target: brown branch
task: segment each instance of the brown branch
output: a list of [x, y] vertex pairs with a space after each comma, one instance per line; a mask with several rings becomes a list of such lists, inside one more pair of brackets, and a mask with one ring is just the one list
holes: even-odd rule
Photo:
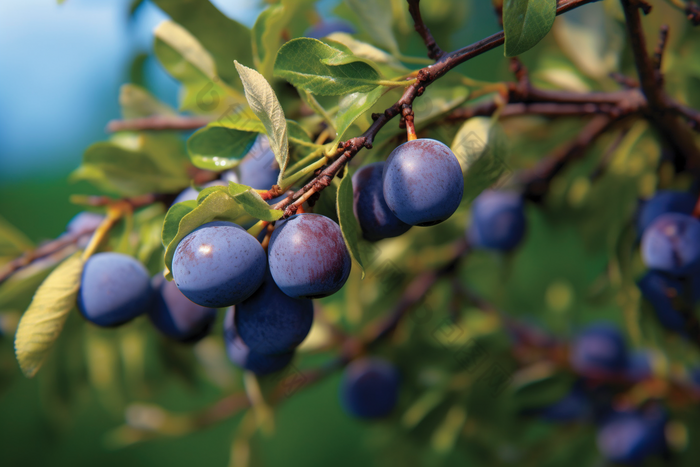
[[623, 141], [630, 129], [628, 126], [618, 133], [615, 139], [605, 151], [601, 157], [595, 169], [591, 172], [590, 179], [592, 181], [596, 181], [602, 176], [609, 165], [615, 152]]
[[665, 24], [661, 26], [659, 36], [659, 40], [654, 50], [653, 67], [660, 73], [662, 62], [663, 55], [667, 43], [669, 30], [669, 26]]
[[670, 110], [680, 116], [684, 117], [691, 125], [693, 129], [697, 131], [700, 130], [700, 111], [694, 109], [676, 102], [672, 102]]
[[28, 266], [34, 262], [48, 257], [74, 245], [82, 238], [91, 233], [91, 231], [82, 231], [74, 234], [66, 234], [56, 239], [46, 243], [31, 251], [25, 253], [21, 256], [5, 264], [0, 267], [0, 284], [7, 280], [17, 271]]
[[365, 342], [367, 347], [373, 346], [393, 332], [403, 317], [412, 309], [423, 300], [432, 287], [442, 278], [453, 273], [460, 262], [468, 253], [470, 249], [466, 240], [459, 240], [452, 247], [453, 251], [452, 258], [444, 266], [437, 270], [425, 272], [419, 275], [408, 284], [400, 300], [387, 317], [372, 325], [367, 329]]
[[543, 160], [536, 166], [519, 174], [518, 179], [524, 186], [524, 196], [529, 199], [537, 201], [542, 199], [546, 193], [553, 178], [570, 162], [583, 156], [592, 142], [609, 129], [615, 120], [606, 115], [599, 115], [592, 118], [575, 139], [556, 150], [553, 154]]
[[[608, 104], [592, 104], [542, 103], [512, 103], [506, 105], [501, 111], [499, 118], [505, 118], [529, 115], [530, 116], [556, 117], [577, 116], [582, 116], [598, 114], [609, 114], [615, 111], [615, 107]], [[447, 120], [465, 120], [477, 116], [491, 116], [498, 108], [498, 104], [494, 101], [489, 101], [476, 105], [457, 109], [447, 116]]]
[[[285, 210], [284, 218], [293, 215], [301, 204], [312, 195], [321, 191], [327, 187], [338, 172], [363, 148], [371, 149], [374, 139], [383, 126], [396, 116], [400, 114], [405, 105], [411, 106], [414, 100], [421, 95], [429, 85], [433, 83], [455, 67], [504, 43], [504, 33], [501, 31], [466, 47], [444, 55], [434, 64], [418, 70], [416, 81], [412, 84], [407, 86], [401, 98], [392, 106], [388, 108], [381, 114], [374, 114], [376, 118], [368, 130], [360, 136], [355, 137], [341, 144], [342, 152], [335, 160], [299, 190], [290, 198], [274, 205], [274, 209]], [[596, 0], [560, 0], [557, 7], [557, 15], [580, 6], [590, 3]]]
[[638, 81], [623, 74], [618, 72], [612, 72], [609, 76], [619, 84], [628, 89], [639, 88], [639, 83]]
[[[82, 239], [92, 234], [95, 229], [83, 229], [78, 232], [68, 233], [46, 243], [31, 251], [26, 252], [21, 256], [5, 264], [0, 267], [0, 284], [10, 278], [14, 273], [23, 268], [28, 266], [36, 261], [41, 260], [76, 244]], [[104, 196], [90, 196], [80, 200], [85, 204], [96, 207], [112, 205], [113, 204], [123, 202], [129, 203], [132, 209], [134, 209], [148, 205], [158, 201], [167, 202], [171, 195], [163, 195], [150, 194], [121, 200], [117, 200]]]
[[205, 126], [211, 122], [211, 118], [191, 116], [193, 117], [179, 116], [159, 116], [154, 116], [123, 120], [113, 120], [109, 122], [106, 129], [108, 132], [129, 131], [137, 131], [152, 130], [156, 131], [171, 130], [191, 130], [198, 129]]
[[686, 162], [686, 168], [695, 173], [700, 173], [700, 151], [695, 144], [693, 136], [684, 126], [680, 125], [674, 113], [669, 111], [670, 103], [663, 89], [659, 84], [658, 77], [651, 59], [648, 53], [639, 10], [640, 1], [621, 0], [626, 19], [626, 24], [634, 57], [641, 88], [648, 102], [650, 117], [666, 140], [675, 152], [683, 156]]
[[422, 38], [428, 51], [428, 57], [434, 60], [440, 59], [445, 53], [437, 44], [430, 31], [423, 21], [420, 11], [420, 0], [407, 0], [409, 12], [413, 19], [415, 29]]

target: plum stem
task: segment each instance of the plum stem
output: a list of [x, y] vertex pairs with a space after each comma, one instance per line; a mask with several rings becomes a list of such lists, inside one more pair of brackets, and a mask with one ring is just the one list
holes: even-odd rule
[[128, 202], [121, 201], [109, 206], [106, 217], [96, 229], [83, 253], [82, 257], [84, 261], [94, 254], [99, 246], [116, 222], [129, 212], [131, 212], [131, 206]]

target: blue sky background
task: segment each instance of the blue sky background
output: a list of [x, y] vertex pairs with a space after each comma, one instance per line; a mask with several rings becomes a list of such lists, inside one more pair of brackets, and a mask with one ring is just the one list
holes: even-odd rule
[[[120, 117], [117, 101], [119, 86], [128, 80], [129, 67], [134, 55], [151, 49], [153, 27], [167, 17], [148, 1], [140, 8], [132, 21], [128, 20], [129, 0], [68, 0], [61, 6], [53, 0], [0, 1], [0, 182], [32, 177], [63, 176], [79, 164], [82, 153], [90, 143], [106, 138], [105, 125], [110, 119]], [[258, 0], [212, 0], [224, 13], [251, 27], [261, 8]], [[157, 84], [159, 96], [175, 106], [177, 91], [175, 82], [161, 70], [155, 62], [147, 66], [147, 78]]]

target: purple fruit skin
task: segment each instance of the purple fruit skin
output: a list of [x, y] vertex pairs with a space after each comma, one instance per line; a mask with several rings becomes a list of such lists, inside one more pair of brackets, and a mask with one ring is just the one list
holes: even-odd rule
[[488, 190], [477, 196], [472, 205], [472, 222], [467, 235], [474, 246], [481, 248], [492, 249], [504, 251], [512, 250], [521, 242], [525, 234], [526, 224], [523, 200], [521, 196], [515, 193]]
[[237, 173], [235, 170], [231, 169], [223, 172], [220, 175], [220, 180], [224, 181], [227, 185], [230, 181], [231, 182], [238, 184], [239, 182], [239, 178]]
[[277, 183], [280, 171], [273, 152], [270, 147], [268, 138], [264, 135], [259, 135], [253, 146], [248, 153], [241, 161], [238, 167], [239, 178], [241, 184], [257, 189], [268, 189]]
[[628, 363], [628, 354], [624, 338], [617, 328], [606, 323], [599, 323], [590, 326], [577, 335], [572, 344], [570, 357], [572, 366], [574, 370], [586, 376], [594, 377], [614, 375], [626, 370]]
[[228, 222], [214, 222], [203, 225], [189, 234], [178, 244], [173, 258], [172, 271], [174, 280], [180, 290], [188, 299], [202, 306], [216, 308], [229, 306], [239, 303], [252, 295], [262, 283], [266, 269], [265, 253], [260, 243], [238, 225]]
[[322, 22], [311, 27], [304, 33], [304, 37], [319, 39], [323, 38], [333, 33], [338, 32], [352, 34], [356, 32], [353, 26], [350, 24], [340, 20], [331, 20]]
[[593, 412], [592, 402], [589, 396], [585, 391], [582, 384], [578, 383], [563, 398], [552, 404], [534, 412], [543, 419], [552, 422], [569, 422], [589, 418]]
[[648, 457], [662, 453], [666, 450], [665, 429], [667, 417], [660, 409], [645, 412], [635, 411], [613, 411], [602, 424], [598, 431], [597, 442], [601, 454], [610, 461], [622, 464], [638, 464]]
[[79, 213], [69, 221], [66, 227], [66, 232], [73, 234], [80, 234], [94, 231], [100, 224], [104, 220], [104, 216], [96, 213], [84, 211]]
[[268, 272], [262, 285], [253, 295], [239, 304], [235, 308], [235, 323], [238, 334], [248, 347], [259, 354], [270, 355], [288, 353], [294, 350], [306, 337], [311, 329], [314, 313], [312, 300], [306, 299], [298, 299], [289, 297], [280, 290]]
[[77, 300], [78, 309], [87, 320], [99, 326], [108, 327], [117, 326], [147, 312], [153, 304], [153, 291], [148, 273], [144, 266], [135, 259], [124, 254], [109, 252], [92, 255], [85, 264]]
[[327, 217], [316, 214], [297, 214], [287, 219], [284, 224], [274, 229], [268, 249], [270, 271], [277, 286], [287, 295], [294, 298], [318, 298], [328, 296], [340, 290], [348, 278], [351, 267], [351, 259], [338, 225]]
[[700, 300], [700, 274], [681, 279], [667, 275], [657, 271], [649, 271], [638, 282], [638, 286], [643, 296], [653, 307], [659, 322], [667, 329], [674, 332], [685, 334], [686, 330], [685, 319], [677, 307], [684, 306], [691, 307]]
[[634, 352], [629, 356], [626, 371], [626, 376], [632, 381], [640, 381], [648, 379], [653, 375], [652, 360], [652, 355], [649, 351], [640, 350]]
[[688, 215], [676, 213], [668, 213], [660, 216], [645, 230], [641, 242], [641, 252], [646, 265], [651, 269], [655, 269], [679, 276], [691, 275], [700, 273], [700, 221]]
[[400, 374], [394, 365], [382, 359], [374, 358], [364, 358], [355, 360], [348, 365], [342, 377], [340, 389], [340, 397], [342, 405], [348, 413], [359, 418], [372, 419], [384, 417], [390, 414], [394, 408], [398, 400], [400, 381]]
[[385, 202], [393, 213], [402, 221], [410, 225], [429, 226], [442, 222], [453, 214], [462, 200], [464, 185], [463, 175], [459, 162], [449, 147], [438, 141], [430, 139], [417, 139], [402, 144], [393, 150], [386, 162], [383, 173], [383, 191]]
[[362, 167], [352, 176], [353, 190], [353, 210], [362, 230], [364, 237], [370, 241], [376, 241], [386, 238], [396, 237], [408, 231], [412, 227], [396, 217], [391, 211], [384, 200], [382, 178], [384, 162], [379, 162]]
[[149, 317], [154, 326], [166, 336], [181, 342], [196, 342], [208, 334], [216, 318], [217, 309], [203, 307], [192, 302], [178, 289], [174, 281], [168, 281], [160, 274], [153, 278], [151, 282], [156, 294], [156, 304], [148, 312]]
[[644, 232], [649, 225], [661, 215], [672, 212], [692, 215], [696, 201], [696, 197], [689, 193], [685, 192], [660, 190], [655, 193], [653, 197], [643, 203], [639, 211], [637, 218], [637, 226], [639, 232]]
[[224, 321], [224, 339], [228, 357], [235, 364], [241, 368], [251, 371], [258, 375], [264, 375], [278, 371], [287, 366], [291, 361], [294, 355], [294, 351], [283, 354], [273, 355], [263, 355], [251, 350], [238, 335], [235, 325], [235, 313], [233, 309], [229, 309], [226, 314]]

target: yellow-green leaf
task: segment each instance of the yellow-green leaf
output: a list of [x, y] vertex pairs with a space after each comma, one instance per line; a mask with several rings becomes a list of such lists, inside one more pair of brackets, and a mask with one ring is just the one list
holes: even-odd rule
[[202, 46], [214, 60], [219, 75], [226, 83], [238, 87], [236, 70], [233, 64], [234, 59], [247, 65], [253, 65], [251, 39], [251, 33], [249, 28], [225, 15], [209, 0], [154, 0], [153, 3], [163, 10], [173, 21], [186, 29]]
[[507, 152], [507, 146], [498, 124], [488, 117], [475, 117], [468, 120], [460, 129], [455, 137], [451, 147], [459, 162], [465, 177], [465, 185], [464, 200], [472, 200], [510, 170], [506, 162]]
[[345, 0], [352, 10], [359, 16], [362, 26], [367, 32], [377, 43], [386, 48], [394, 54], [399, 54], [399, 48], [392, 29], [393, 17], [391, 4], [390, 0]]
[[281, 210], [274, 210], [253, 188], [231, 182], [229, 184], [229, 193], [236, 201], [240, 203], [244, 210], [249, 214], [257, 219], [270, 222], [279, 219], [285, 213]]
[[288, 142], [287, 125], [283, 110], [273, 90], [265, 78], [258, 72], [235, 61], [236, 66], [243, 84], [246, 98], [251, 109], [264, 125], [270, 144], [271, 148], [280, 167], [278, 183], [282, 180], [287, 165], [289, 153]]
[[186, 30], [172, 21], [163, 21], [154, 32], [155, 38], [154, 51], [158, 59], [163, 66], [172, 76], [183, 84], [184, 92], [180, 106], [182, 110], [186, 110], [201, 114], [211, 114], [220, 115], [238, 111], [244, 102], [244, 98], [239, 92], [228, 85], [219, 77], [214, 60], [205, 48]]
[[34, 376], [42, 364], [52, 345], [62, 330], [69, 312], [74, 308], [81, 281], [84, 261], [80, 253], [76, 253], [56, 268], [39, 287], [29, 307], [20, 320], [15, 341], [15, 350], [17, 359], [24, 374], [28, 377]]
[[176, 111], [166, 104], [161, 102], [154, 96], [145, 89], [137, 85], [128, 83], [121, 86], [119, 97], [119, 103], [122, 109], [122, 114], [125, 119], [147, 117], [155, 115], [177, 116]]

